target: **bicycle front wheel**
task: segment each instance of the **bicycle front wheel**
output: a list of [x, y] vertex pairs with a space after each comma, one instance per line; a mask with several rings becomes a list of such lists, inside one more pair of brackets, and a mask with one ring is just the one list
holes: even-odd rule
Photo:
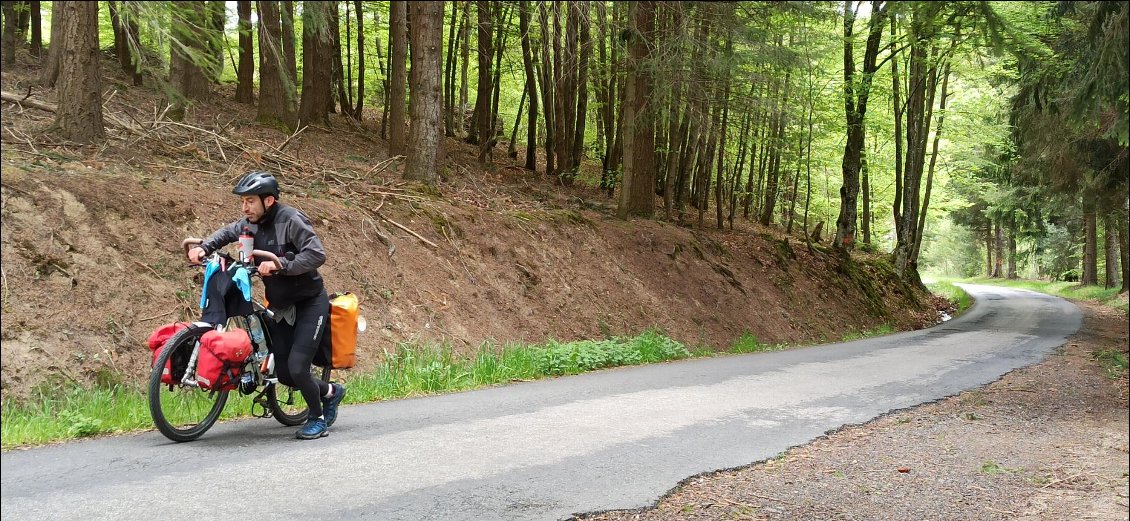
[[[281, 383], [275, 383], [270, 385], [267, 391], [268, 404], [274, 418], [282, 424], [288, 426], [295, 426], [303, 424], [307, 419], [309, 412], [309, 408], [302, 396], [300, 390]], [[331, 366], [322, 367], [311, 366], [312, 377], [330, 383]]]
[[[161, 433], [171, 440], [178, 442], [185, 442], [197, 439], [217, 421], [228, 399], [228, 391], [209, 391], [196, 387], [179, 384], [184, 375], [192, 352], [202, 336], [213, 328], [194, 324], [174, 335], [166, 344], [154, 364], [148, 387], [148, 405], [155, 425]], [[162, 383], [162, 373], [167, 364], [173, 384]]]

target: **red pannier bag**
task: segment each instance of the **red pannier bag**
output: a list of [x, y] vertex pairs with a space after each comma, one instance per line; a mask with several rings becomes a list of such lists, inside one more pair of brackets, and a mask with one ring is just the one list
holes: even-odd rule
[[196, 373], [196, 379], [200, 387], [211, 390], [231, 390], [237, 387], [243, 366], [252, 351], [252, 345], [248, 334], [242, 328], [230, 331], [222, 332], [212, 330], [205, 333], [201, 338], [201, 346], [197, 360]]
[[[152, 332], [148, 339], [148, 345], [152, 352], [153, 359], [150, 366], [155, 366], [156, 361], [167, 341], [180, 331], [188, 327], [189, 323], [179, 322], [162, 325]], [[165, 367], [162, 372], [161, 381], [166, 384], [173, 384], [172, 375], [171, 358], [166, 363]]]

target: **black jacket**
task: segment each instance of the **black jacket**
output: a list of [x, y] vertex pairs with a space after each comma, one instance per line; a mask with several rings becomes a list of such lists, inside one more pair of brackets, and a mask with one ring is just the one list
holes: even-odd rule
[[[277, 202], [266, 213], [259, 223], [250, 223], [245, 217], [216, 231], [200, 245], [208, 254], [226, 245], [237, 241], [242, 230], [246, 225], [254, 235], [254, 248], [271, 252], [278, 256], [282, 265], [281, 270], [268, 277], [263, 278], [267, 299], [272, 309], [284, 309], [295, 303], [325, 292], [322, 278], [316, 269], [325, 262], [325, 251], [307, 216], [295, 208]], [[287, 253], [293, 254], [293, 259], [287, 259]]]

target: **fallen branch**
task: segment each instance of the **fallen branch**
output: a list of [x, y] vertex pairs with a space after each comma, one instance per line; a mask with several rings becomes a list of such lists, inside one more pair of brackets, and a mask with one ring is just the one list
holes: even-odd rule
[[172, 310], [165, 313], [149, 317], [139, 319], [139, 322], [143, 322], [147, 321], [152, 320], [173, 314], [177, 310]]
[[0, 99], [19, 105], [33, 108], [53, 113], [57, 112], [57, 108], [54, 106], [46, 103], [35, 101], [19, 95], [7, 92], [0, 91]]
[[292, 139], [296, 137], [306, 129], [310, 125], [305, 125], [300, 128], [296, 129], [296, 131], [287, 138], [281, 145], [277, 147], [277, 151], [281, 153], [283, 149], [287, 146]]
[[364, 173], [363, 177], [367, 177], [381, 172], [391, 164], [397, 160], [403, 159], [406, 156], [400, 155], [396, 155], [378, 163]]
[[436, 244], [403, 225], [389, 218], [378, 212], [375, 215], [386, 221], [400, 229], [412, 235], [432, 248], [438, 250], [438, 246]]

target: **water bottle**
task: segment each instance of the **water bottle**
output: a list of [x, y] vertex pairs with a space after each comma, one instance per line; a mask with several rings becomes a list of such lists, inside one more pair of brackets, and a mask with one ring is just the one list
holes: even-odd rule
[[249, 331], [250, 337], [255, 346], [257, 351], [262, 349], [264, 346], [264, 333], [259, 318], [256, 316], [252, 315], [247, 318], [249, 325]]
[[240, 262], [250, 262], [252, 258], [252, 252], [254, 248], [254, 238], [248, 226], [243, 226], [241, 234], [239, 237], [239, 250]]

